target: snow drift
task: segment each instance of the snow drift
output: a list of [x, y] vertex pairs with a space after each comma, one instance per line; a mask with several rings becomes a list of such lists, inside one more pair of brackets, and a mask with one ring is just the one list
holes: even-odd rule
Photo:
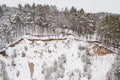
[[79, 39], [79, 38], [71, 36], [67, 36], [69, 37], [62, 37], [57, 39], [55, 38], [51, 38], [45, 39], [41, 38], [37, 39], [33, 38], [23, 38], [14, 43], [9, 46], [3, 51], [0, 54], [1, 67], [1, 71], [0, 76], [1, 76], [1, 80], [114, 80], [112, 76], [110, 75], [114, 74], [112, 70], [113, 70], [113, 66], [115, 62], [116, 56], [112, 51], [105, 48], [99, 43], [95, 41], [84, 41]]

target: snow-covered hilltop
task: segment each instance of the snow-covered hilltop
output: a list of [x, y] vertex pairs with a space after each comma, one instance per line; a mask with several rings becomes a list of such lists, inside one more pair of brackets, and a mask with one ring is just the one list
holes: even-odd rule
[[83, 36], [87, 38], [87, 36], [90, 36], [95, 34], [100, 37], [98, 41], [102, 43], [107, 47], [115, 49], [113, 51], [119, 54], [120, 46], [120, 16], [119, 14], [103, 13], [105, 12], [95, 13], [89, 13], [85, 12], [83, 8], [82, 8], [78, 10], [74, 7], [71, 7], [71, 9], [66, 8], [61, 11], [62, 10], [58, 10], [56, 6], [50, 5], [34, 4], [30, 5], [29, 3], [24, 5], [20, 4], [16, 7], [10, 7], [4, 4], [2, 5], [1, 3], [0, 8], [0, 50], [4, 49], [4, 48], [18, 39], [26, 35], [39, 35], [37, 36], [45, 35], [49, 36], [54, 35], [59, 36], [57, 35], [61, 34], [65, 35], [70, 33], [78, 35], [79, 37]]
[[114, 66], [116, 61], [115, 61], [117, 56], [112, 51], [105, 48], [99, 43], [95, 41], [85, 41], [73, 36], [67, 36], [69, 37], [53, 38], [47, 38], [49, 39], [41, 38], [23, 38], [14, 43], [9, 46], [3, 51], [0, 54], [1, 67], [2, 71], [0, 72], [1, 80], [117, 80]]

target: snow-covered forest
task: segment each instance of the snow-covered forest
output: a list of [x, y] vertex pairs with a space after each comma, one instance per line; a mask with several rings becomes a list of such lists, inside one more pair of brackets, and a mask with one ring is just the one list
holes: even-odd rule
[[85, 12], [83, 8], [77, 10], [75, 7], [71, 7], [71, 9], [66, 8], [59, 11], [56, 6], [52, 5], [45, 5], [37, 4], [37, 5], [33, 3], [32, 5], [28, 4], [22, 5], [20, 4], [16, 7], [10, 7], [6, 5], [0, 5], [0, 80], [119, 80], [120, 78], [120, 14], [114, 14], [105, 12], [93, 13], [89, 13]]
[[57, 37], [57, 36], [62, 35], [62, 36], [72, 34], [80, 36], [80, 37], [83, 36], [87, 38], [91, 38], [94, 34], [96, 37], [96, 39], [97, 41], [102, 43], [106, 46], [107, 46], [120, 49], [120, 15], [116, 14], [106, 13], [103, 12], [99, 13], [87, 13], [82, 9], [78, 10], [74, 7], [73, 6], [70, 10], [66, 8], [60, 11], [61, 10], [58, 10], [56, 6], [44, 5], [38, 4], [40, 5], [32, 4], [34, 5], [27, 4], [23, 6], [20, 4], [19, 3], [18, 7], [11, 7], [4, 5], [0, 5], [0, 45], [0, 50], [1, 50], [6, 46], [11, 43], [12, 43], [17, 39], [26, 35], [43, 36], [48, 36], [48, 37], [53, 35]]

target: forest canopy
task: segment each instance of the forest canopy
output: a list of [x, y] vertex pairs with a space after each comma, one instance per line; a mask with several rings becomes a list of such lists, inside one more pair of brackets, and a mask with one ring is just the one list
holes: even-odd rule
[[0, 5], [0, 39], [1, 49], [5, 47], [5, 45], [6, 45], [25, 35], [39, 35], [37, 36], [44, 35], [48, 36], [52, 35], [56, 35], [56, 36], [60, 34], [64, 35], [73, 34], [80, 36], [91, 36], [95, 34], [101, 38], [97, 40], [107, 46], [112, 46], [116, 48], [120, 48], [120, 15], [118, 14], [113, 14], [104, 12], [96, 13], [86, 13], [83, 8], [78, 10], [73, 6], [70, 10], [67, 7], [61, 11], [58, 10], [56, 6], [51, 5], [43, 5], [39, 4], [37, 5], [33, 3], [32, 5], [28, 4], [23, 5], [19, 4], [18, 7], [9, 7], [5, 5]]

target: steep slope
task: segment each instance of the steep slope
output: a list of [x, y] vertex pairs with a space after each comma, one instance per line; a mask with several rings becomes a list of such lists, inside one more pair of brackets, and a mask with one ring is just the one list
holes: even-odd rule
[[0, 56], [0, 60], [2, 63], [2, 69], [1, 73], [3, 80], [116, 80], [111, 78], [111, 75], [114, 74], [112, 70], [113, 70], [113, 66], [115, 62], [116, 56], [112, 51], [107, 49], [103, 47], [102, 46], [101, 44], [94, 41], [88, 41], [78, 40], [80, 39], [72, 36], [67, 36], [69, 37], [64, 37], [56, 39], [54, 38], [43, 39], [39, 38], [40, 39], [30, 38], [24, 38], [19, 40], [13, 44], [7, 47], [5, 51], [2, 51]]

